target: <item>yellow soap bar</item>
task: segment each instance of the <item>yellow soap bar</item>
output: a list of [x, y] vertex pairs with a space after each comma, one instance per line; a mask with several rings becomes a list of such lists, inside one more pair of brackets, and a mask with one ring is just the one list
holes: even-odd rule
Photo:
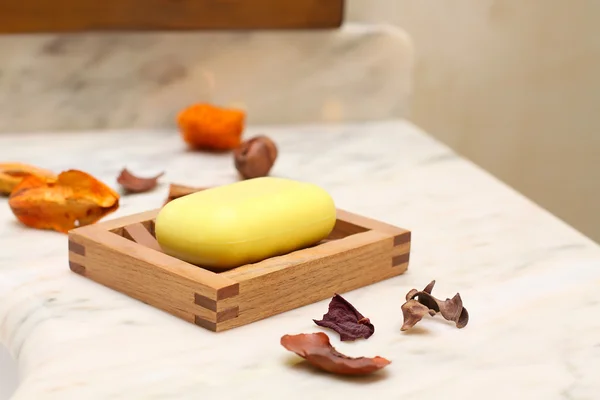
[[227, 269], [281, 255], [312, 245], [327, 237], [333, 229], [336, 219], [336, 210], [333, 199], [325, 190], [313, 184], [275, 177], [262, 177], [242, 181], [194, 193], [174, 200], [166, 204], [158, 214], [155, 225], [156, 239], [165, 253], [187, 262], [216, 269]]

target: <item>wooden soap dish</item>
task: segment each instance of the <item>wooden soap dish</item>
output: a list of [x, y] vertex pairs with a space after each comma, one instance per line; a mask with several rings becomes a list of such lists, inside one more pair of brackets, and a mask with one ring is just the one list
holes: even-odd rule
[[74, 229], [69, 232], [69, 262], [71, 270], [96, 282], [207, 329], [218, 332], [244, 325], [352, 290], [402, 274], [408, 269], [411, 240], [411, 231], [338, 209], [335, 227], [327, 239], [311, 247], [218, 273], [193, 265], [162, 253], [154, 235], [154, 222], [159, 210], [155, 210]]

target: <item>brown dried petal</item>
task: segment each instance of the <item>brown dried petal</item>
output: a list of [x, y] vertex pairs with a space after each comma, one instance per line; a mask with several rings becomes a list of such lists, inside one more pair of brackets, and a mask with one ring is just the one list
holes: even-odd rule
[[331, 344], [328, 336], [322, 332], [308, 334], [284, 335], [280, 342], [282, 346], [307, 360], [312, 365], [328, 372], [336, 374], [349, 375], [364, 375], [372, 373], [383, 368], [392, 362], [382, 357], [377, 356], [372, 358], [364, 357], [353, 358], [345, 355], [337, 351]]
[[456, 326], [459, 328], [466, 326], [468, 322], [468, 314], [467, 310], [463, 307], [462, 302], [461, 295], [457, 293], [452, 299], [447, 299], [443, 301], [438, 300], [438, 304], [440, 312], [445, 319], [451, 321], [455, 322]]
[[350, 341], [362, 338], [366, 339], [373, 335], [375, 329], [368, 318], [366, 318], [351, 304], [340, 295], [336, 294], [329, 303], [328, 313], [324, 314], [322, 320], [313, 320], [317, 325], [332, 329], [340, 334], [340, 341]]
[[423, 289], [423, 292], [430, 294], [432, 294], [431, 293], [436, 282], [437, 281], [433, 280]]
[[169, 190], [168, 198], [165, 202], [165, 204], [175, 199], [194, 193], [208, 189], [208, 187], [193, 187], [176, 184], [171, 184]]
[[468, 323], [469, 319], [469, 315], [467, 309], [463, 307], [461, 311], [460, 315], [457, 321], [456, 322], [456, 327], [460, 329], [465, 327]]
[[447, 299], [444, 301], [439, 302], [440, 311], [442, 315], [445, 319], [453, 321], [457, 321], [459, 316], [462, 309], [462, 301], [459, 294], [457, 294], [451, 299]]
[[440, 312], [439, 303], [438, 305], [438, 300], [434, 298], [431, 294], [424, 292], [416, 292], [413, 297], [409, 300], [415, 299], [419, 302], [427, 307], [435, 313], [433, 314]]
[[165, 173], [163, 172], [153, 177], [149, 178], [141, 178], [134, 175], [129, 171], [125, 167], [121, 172], [118, 178], [117, 177], [117, 182], [127, 191], [133, 193], [140, 193], [149, 191], [156, 187], [158, 179]]
[[435, 280], [427, 285], [422, 292], [415, 289], [410, 290], [405, 297], [407, 301], [402, 307], [405, 322], [403, 326], [407, 329], [411, 327], [422, 318], [424, 314], [422, 315], [413, 323], [411, 322], [418, 317], [411, 314], [413, 307], [415, 310], [414, 312], [422, 313], [422, 309], [415, 306], [414, 304], [408, 305], [407, 304], [415, 301], [427, 308], [431, 317], [440, 312], [442, 317], [449, 321], [455, 322], [457, 328], [464, 328], [468, 323], [469, 317], [468, 312], [463, 306], [461, 297], [458, 293], [451, 299], [447, 299], [443, 301], [436, 298], [431, 295], [432, 290], [435, 284]]
[[402, 331], [405, 331], [411, 328], [418, 322], [422, 319], [424, 315], [429, 313], [430, 311], [428, 307], [420, 303], [416, 300], [409, 300], [403, 304], [401, 308], [403, 313], [404, 322], [401, 328]]
[[411, 289], [404, 298], [408, 301], [414, 298], [419, 292], [417, 289]]

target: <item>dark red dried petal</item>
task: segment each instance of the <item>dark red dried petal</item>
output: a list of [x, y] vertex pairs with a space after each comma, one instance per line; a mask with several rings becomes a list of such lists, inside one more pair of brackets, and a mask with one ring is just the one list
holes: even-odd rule
[[366, 339], [373, 335], [375, 328], [368, 318], [366, 318], [351, 304], [341, 296], [337, 294], [330, 300], [328, 312], [324, 314], [322, 320], [313, 320], [317, 325], [331, 329], [340, 334], [340, 340], [345, 341], [350, 341], [362, 338]]

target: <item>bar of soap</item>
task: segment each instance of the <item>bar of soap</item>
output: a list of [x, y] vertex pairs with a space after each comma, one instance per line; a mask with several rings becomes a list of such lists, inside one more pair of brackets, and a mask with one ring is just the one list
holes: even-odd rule
[[336, 219], [336, 210], [333, 199], [325, 190], [313, 184], [275, 177], [260, 177], [205, 190], [176, 199], [166, 204], [158, 214], [155, 225], [156, 239], [165, 253], [186, 262], [219, 270], [224, 270], [291, 252], [314, 244], [327, 237], [333, 229]]

